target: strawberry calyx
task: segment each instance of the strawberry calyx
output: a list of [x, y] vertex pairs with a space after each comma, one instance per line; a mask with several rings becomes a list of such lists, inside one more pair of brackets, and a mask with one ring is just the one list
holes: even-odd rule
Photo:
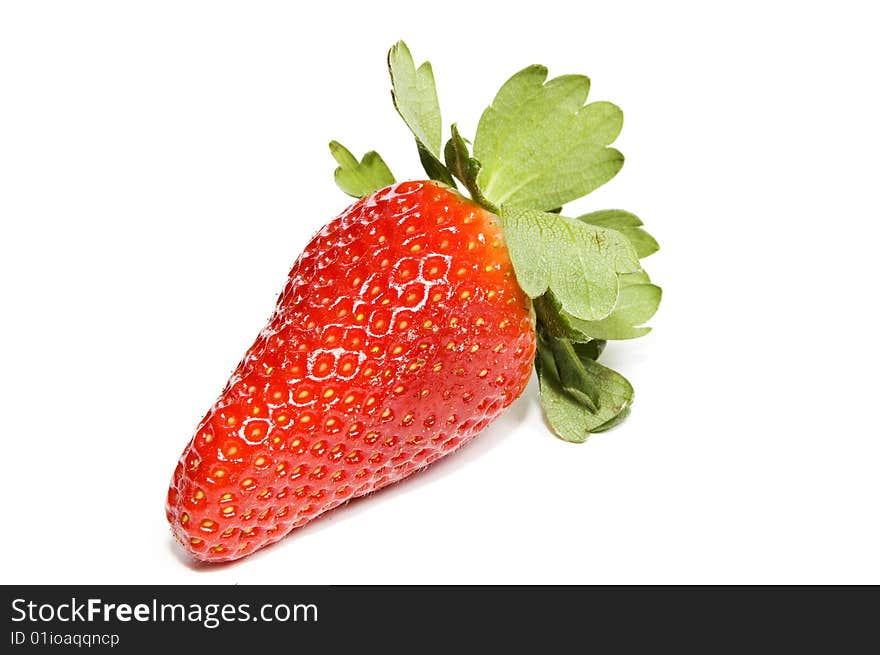
[[[640, 261], [660, 248], [637, 216], [622, 210], [605, 210], [572, 217], [564, 215], [565, 204], [582, 198], [615, 176], [624, 163], [623, 155], [611, 145], [622, 128], [622, 110], [605, 101], [586, 103], [591, 81], [584, 75], [567, 75], [548, 80], [545, 66], [529, 66], [508, 79], [482, 114], [473, 141], [466, 140], [453, 122], [449, 139], [443, 145], [441, 112], [431, 63], [417, 66], [406, 44], [400, 41], [389, 50], [388, 61], [394, 106], [415, 139], [419, 159], [428, 177], [457, 189], [460, 182], [471, 200], [499, 217], [518, 284], [533, 302], [538, 342], [535, 363], [545, 415], [557, 436], [576, 443], [620, 423], [629, 413], [633, 400], [633, 388], [623, 376], [597, 362], [608, 341], [641, 337], [651, 329], [644, 326], [658, 308], [663, 291], [651, 282]], [[329, 147], [338, 164], [334, 177], [342, 190], [355, 197], [363, 197], [395, 182], [384, 160], [372, 150], [359, 161], [335, 140]]]

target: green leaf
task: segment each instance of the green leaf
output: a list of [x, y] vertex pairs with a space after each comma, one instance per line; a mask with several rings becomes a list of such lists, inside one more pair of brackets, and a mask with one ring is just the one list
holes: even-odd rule
[[565, 312], [580, 319], [595, 321], [610, 315], [618, 299], [619, 287], [619, 274], [639, 271], [638, 257], [629, 242], [618, 232], [554, 214], [503, 205], [500, 215], [508, 248], [519, 285], [529, 297], [536, 298], [550, 289]]
[[644, 258], [658, 251], [660, 246], [655, 239], [641, 227], [643, 223], [635, 214], [622, 210], [602, 210], [576, 217], [580, 220], [590, 224], [613, 229], [623, 234], [628, 238], [640, 258]]
[[339, 165], [335, 170], [334, 175], [336, 183], [344, 193], [354, 197], [363, 197], [394, 183], [394, 177], [381, 157], [374, 151], [367, 152], [359, 163], [350, 151], [336, 141], [331, 141], [329, 147], [332, 155]]
[[388, 65], [392, 83], [392, 95], [395, 107], [401, 117], [415, 136], [421, 162], [430, 178], [454, 186], [454, 181], [441, 160], [442, 130], [442, 121], [438, 98], [431, 64], [426, 61], [417, 68], [409, 49], [403, 41], [399, 41], [390, 50], [388, 56]]
[[662, 296], [662, 291], [660, 287], [651, 283], [643, 272], [639, 274], [622, 275], [619, 297], [612, 313], [605, 318], [597, 321], [587, 321], [563, 314], [563, 318], [572, 330], [595, 339], [612, 340], [632, 339], [645, 335], [650, 331], [650, 327], [635, 327], [645, 323], [655, 314]]
[[579, 75], [567, 75], [546, 81], [548, 70], [542, 66], [530, 66], [511, 77], [502, 87], [481, 117], [474, 142], [474, 156], [483, 166], [477, 181], [486, 197], [496, 205], [510, 204], [548, 211], [587, 194], [612, 178], [623, 166], [623, 154], [607, 146], [615, 140], [622, 126], [622, 111], [609, 102], [595, 102], [584, 106], [590, 87], [589, 78]]
[[589, 435], [607, 430], [621, 422], [629, 413], [634, 394], [631, 384], [620, 374], [598, 363], [589, 357], [580, 357], [586, 382], [596, 399], [596, 409], [592, 409], [576, 395], [567, 390], [561, 380], [555, 360], [540, 348], [536, 362], [542, 405], [548, 422], [556, 434], [565, 441], [580, 443], [585, 442]]

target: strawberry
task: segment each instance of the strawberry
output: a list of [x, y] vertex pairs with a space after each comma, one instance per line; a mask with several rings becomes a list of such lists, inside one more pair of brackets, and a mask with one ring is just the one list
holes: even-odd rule
[[[607, 339], [639, 337], [659, 298], [637, 261], [656, 245], [633, 215], [615, 210], [568, 218], [549, 211], [595, 188], [619, 169], [610, 143], [616, 114], [605, 107], [588, 133], [580, 134], [592, 105], [580, 108], [585, 117], [574, 126], [560, 110], [581, 87], [576, 85], [556, 98], [553, 83], [543, 85], [540, 67], [531, 67], [512, 77], [480, 120], [472, 157], [454, 125], [441, 162], [439, 113], [430, 65], [415, 66], [405, 45], [398, 43], [389, 57], [396, 108], [413, 132], [429, 180], [396, 183], [384, 161], [373, 151], [359, 161], [337, 142], [331, 142], [339, 187], [359, 199], [318, 233], [295, 262], [272, 315], [197, 428], [178, 461], [167, 496], [166, 513], [175, 537], [195, 558], [217, 562], [237, 559], [278, 540], [328, 510], [402, 479], [469, 442], [523, 393], [535, 364], [547, 417], [561, 438], [577, 442], [622, 420], [633, 397], [626, 379], [596, 362]], [[554, 170], [560, 159], [534, 139], [521, 150], [522, 131], [538, 124], [559, 130], [577, 155], [566, 166], [592, 165], [585, 173]], [[470, 199], [457, 190], [456, 177], [470, 193]], [[546, 163], [537, 168], [531, 159], [543, 154]]]
[[226, 388], [199, 425], [174, 474], [168, 498], [168, 517], [179, 540], [197, 557], [218, 561], [237, 558], [276, 540], [325, 511], [401, 479], [468, 442], [519, 396], [530, 377], [536, 338], [527, 298], [517, 285], [497, 218], [441, 183], [404, 182], [379, 191], [351, 206], [313, 239], [293, 267], [272, 317], [234, 372]]

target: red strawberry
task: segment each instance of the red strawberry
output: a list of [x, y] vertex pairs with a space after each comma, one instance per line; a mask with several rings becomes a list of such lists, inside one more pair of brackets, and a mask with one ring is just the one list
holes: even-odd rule
[[[573, 443], [618, 424], [629, 413], [633, 388], [621, 375], [597, 363], [607, 340], [639, 337], [660, 300], [660, 288], [652, 284], [638, 261], [659, 248], [637, 217], [621, 210], [606, 210], [571, 218], [561, 215], [562, 205], [588, 193], [616, 175], [624, 159], [610, 146], [622, 124], [621, 111], [609, 102], [584, 105], [590, 85], [587, 77], [570, 75], [546, 82], [547, 69], [533, 65], [512, 76], [483, 114], [471, 147], [454, 126], [441, 156], [442, 127], [431, 65], [416, 66], [402, 41], [388, 53], [395, 106], [415, 136], [421, 162], [432, 181], [396, 183], [384, 160], [372, 150], [359, 161], [338, 142], [331, 142], [336, 182], [347, 194], [362, 198], [325, 227], [309, 244], [294, 265], [270, 321], [248, 351], [178, 461], [165, 506], [175, 536], [197, 559], [231, 561], [273, 542], [333, 507], [402, 479], [463, 445], [480, 432], [523, 392], [535, 364], [546, 419], [558, 436]], [[455, 177], [466, 187], [471, 199], [458, 194]]]
[[405, 182], [379, 191], [355, 203], [316, 236], [295, 263], [272, 318], [239, 364], [219, 399], [204, 418], [176, 467], [167, 500], [167, 515], [177, 539], [197, 558], [214, 561], [233, 560], [281, 538], [293, 529], [348, 500], [400, 480], [471, 440], [520, 395], [530, 377], [536, 337], [528, 299], [517, 285], [500, 227], [491, 213], [437, 182]]

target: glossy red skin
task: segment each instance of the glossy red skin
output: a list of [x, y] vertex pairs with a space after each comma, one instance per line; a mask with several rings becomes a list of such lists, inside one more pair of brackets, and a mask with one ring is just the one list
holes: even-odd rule
[[466, 443], [481, 431], [521, 394], [531, 374], [536, 339], [528, 300], [517, 284], [501, 232], [494, 216], [450, 189], [435, 182], [406, 182], [384, 189], [354, 204], [330, 223], [311, 241], [294, 265], [271, 319], [236, 369], [220, 397], [204, 417], [178, 462], [167, 497], [167, 516], [177, 540], [197, 559], [223, 562], [245, 556], [342, 503], [402, 479]]

